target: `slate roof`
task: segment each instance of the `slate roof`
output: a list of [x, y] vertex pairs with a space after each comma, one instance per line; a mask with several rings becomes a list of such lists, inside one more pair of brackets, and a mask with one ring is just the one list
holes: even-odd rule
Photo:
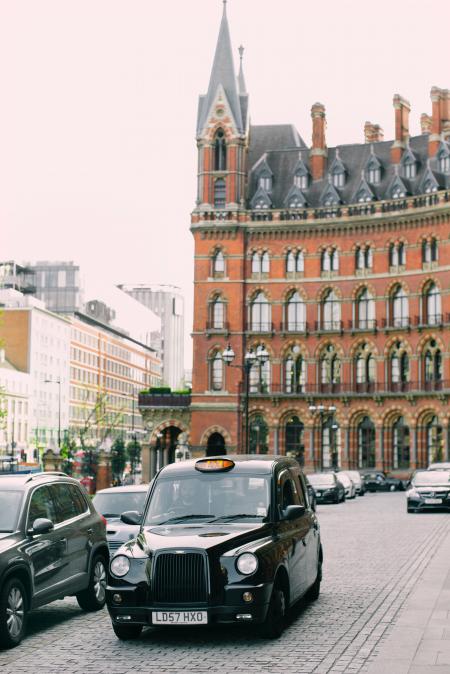
[[[450, 176], [440, 173], [437, 158], [428, 161], [428, 135], [410, 137], [409, 146], [417, 161], [417, 173], [415, 179], [409, 180], [404, 178], [402, 166], [392, 164], [390, 154], [393, 140], [385, 141], [369, 144], [350, 144], [328, 149], [327, 169], [322, 180], [314, 181], [310, 180], [309, 188], [302, 191], [307, 201], [307, 206], [314, 207], [322, 206], [321, 198], [329, 182], [328, 172], [335, 161], [338, 149], [338, 161], [344, 165], [346, 173], [345, 187], [336, 189], [343, 204], [354, 203], [355, 196], [360, 186], [363, 172], [366, 174], [368, 162], [372, 152], [381, 164], [381, 181], [378, 185], [368, 184], [376, 200], [390, 199], [389, 189], [397, 172], [405, 186], [408, 194], [415, 195], [420, 193], [428, 163], [440, 189], [450, 188]], [[250, 126], [248, 163], [249, 177], [248, 204], [258, 188], [258, 167], [264, 159], [274, 175], [271, 196], [273, 208], [285, 208], [286, 198], [293, 185], [295, 171], [300, 158], [310, 172], [309, 149], [292, 125]]]

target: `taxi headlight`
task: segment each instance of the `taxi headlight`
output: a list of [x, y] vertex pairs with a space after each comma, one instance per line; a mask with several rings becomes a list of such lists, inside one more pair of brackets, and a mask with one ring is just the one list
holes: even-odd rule
[[117, 577], [121, 577], [125, 576], [128, 572], [130, 568], [130, 562], [129, 558], [124, 555], [119, 555], [114, 557], [110, 565], [111, 573]]
[[237, 559], [236, 564], [237, 570], [244, 575], [248, 575], [252, 574], [257, 570], [258, 566], [258, 560], [256, 556], [252, 553], [246, 553], [241, 554]]

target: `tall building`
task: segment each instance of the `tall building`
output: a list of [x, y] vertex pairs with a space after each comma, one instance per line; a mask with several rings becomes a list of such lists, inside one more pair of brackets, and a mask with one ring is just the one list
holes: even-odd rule
[[184, 299], [178, 287], [167, 285], [151, 285], [141, 284], [133, 285], [123, 284], [118, 287], [143, 305], [150, 309], [161, 318], [161, 329], [160, 336], [153, 335], [155, 347], [159, 349], [163, 365], [163, 382], [174, 390], [182, 385], [184, 374]]
[[[198, 164], [198, 194], [190, 225], [195, 243], [194, 351], [190, 443], [196, 453], [242, 451], [246, 448], [245, 409], [249, 404], [249, 452], [294, 453], [309, 469], [336, 466], [365, 468], [406, 469], [425, 466], [432, 459], [449, 458], [450, 334], [450, 90], [431, 88], [432, 113], [421, 115], [421, 135], [409, 135], [410, 104], [400, 95], [393, 96], [395, 138], [386, 141], [378, 124], [366, 122], [362, 144], [327, 146], [325, 106], [318, 102], [311, 107], [312, 141], [309, 145], [292, 125], [249, 125], [248, 96], [241, 63], [236, 77], [225, 5], [207, 94], [200, 97], [197, 128]], [[247, 398], [245, 375], [245, 354], [254, 359], [249, 374]], [[235, 357], [230, 367], [222, 357], [229, 344]]]
[[71, 261], [43, 261], [25, 265], [27, 272], [26, 277], [29, 284], [34, 287], [34, 295], [45, 303], [46, 307], [51, 311], [58, 313], [71, 313], [82, 310], [84, 302], [83, 294], [84, 292], [80, 276], [80, 267]]

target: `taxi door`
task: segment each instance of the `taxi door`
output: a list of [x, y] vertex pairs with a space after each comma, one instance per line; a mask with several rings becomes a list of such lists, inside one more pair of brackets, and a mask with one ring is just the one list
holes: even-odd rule
[[310, 524], [307, 512], [300, 517], [289, 521], [281, 519], [283, 511], [290, 505], [305, 505], [290, 471], [286, 468], [281, 471], [277, 480], [277, 505], [280, 516], [279, 531], [288, 559], [291, 594], [291, 602], [296, 600], [305, 593], [309, 586], [308, 561], [307, 549]]

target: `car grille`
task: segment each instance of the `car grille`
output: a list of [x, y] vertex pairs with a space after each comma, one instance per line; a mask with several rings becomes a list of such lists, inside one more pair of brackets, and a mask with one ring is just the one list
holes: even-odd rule
[[116, 550], [120, 548], [124, 543], [126, 541], [119, 541], [115, 540], [113, 541], [108, 541], [108, 546], [110, 550]]
[[431, 490], [429, 491], [421, 491], [420, 494], [423, 498], [440, 498], [444, 499], [449, 496], [449, 492], [446, 490]]
[[203, 553], [193, 552], [160, 552], [156, 557], [153, 570], [152, 581], [153, 598], [155, 602], [164, 603], [203, 603], [207, 601], [207, 586], [206, 557]]

